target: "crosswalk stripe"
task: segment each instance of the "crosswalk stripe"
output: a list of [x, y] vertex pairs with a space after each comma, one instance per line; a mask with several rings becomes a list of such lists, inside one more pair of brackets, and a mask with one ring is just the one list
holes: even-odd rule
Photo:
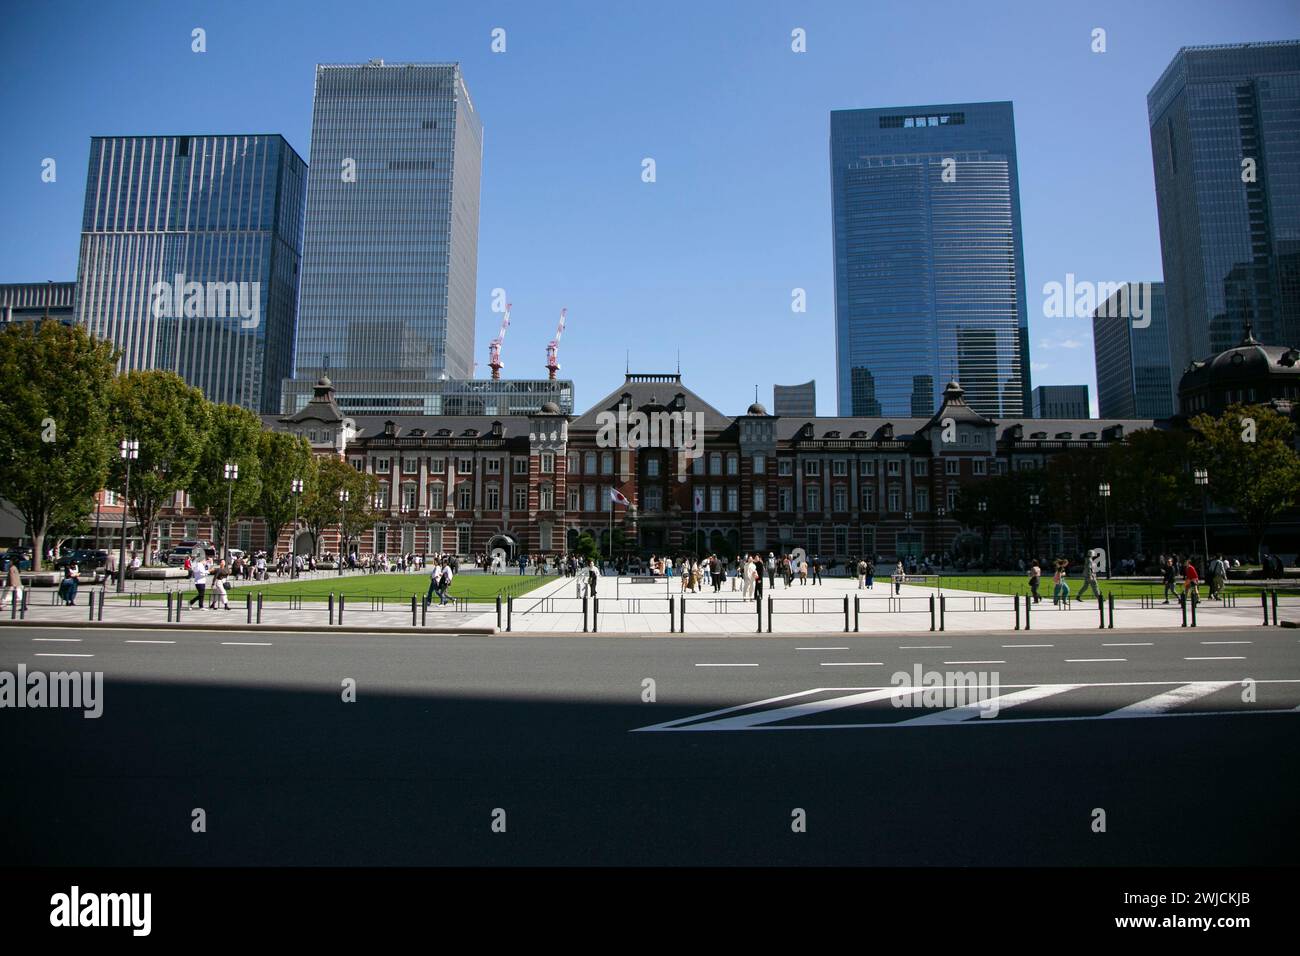
[[802, 702], [778, 708], [737, 715], [699, 725], [674, 728], [681, 730], [705, 729], [710, 730], [743, 730], [756, 726], [821, 713], [827, 711], [885, 699], [898, 695], [922, 692], [922, 687], [893, 687], [877, 689], [841, 697]]
[[997, 709], [994, 713], [1000, 713], [1003, 709], [1012, 707], [1053, 696], [1084, 686], [1077, 684], [1055, 684], [1037, 686], [997, 696], [988, 700], [946, 709], [901, 722], [900, 726], [917, 726], [949, 724], [977, 718], [981, 713], [992, 710], [995, 701]]
[[1186, 684], [1112, 711], [1101, 716], [1105, 718], [1121, 718], [1163, 714], [1181, 705], [1209, 695], [1237, 683], [1221, 681], [1205, 681]]

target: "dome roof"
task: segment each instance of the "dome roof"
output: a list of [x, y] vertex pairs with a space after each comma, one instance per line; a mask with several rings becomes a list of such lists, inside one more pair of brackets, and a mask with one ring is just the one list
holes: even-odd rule
[[1277, 375], [1300, 375], [1300, 350], [1283, 346], [1266, 346], [1254, 339], [1251, 326], [1247, 322], [1243, 338], [1240, 343], [1201, 362], [1193, 362], [1187, 372], [1198, 373], [1197, 378], [1210, 380], [1248, 378]]
[[541, 414], [556, 415], [560, 414], [560, 410], [557, 404], [552, 401], [548, 401], [541, 406], [540, 411]]
[[755, 402], [748, 406], [747, 415], [767, 416], [768, 412], [761, 403]]

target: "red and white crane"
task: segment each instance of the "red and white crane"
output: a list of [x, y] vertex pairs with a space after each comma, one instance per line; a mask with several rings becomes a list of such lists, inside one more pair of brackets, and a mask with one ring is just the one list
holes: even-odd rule
[[557, 360], [558, 349], [560, 340], [565, 327], [567, 309], [562, 308], [556, 333], [554, 337], [548, 344], [546, 348], [546, 366], [549, 380], [555, 380], [557, 372], [560, 367]]
[[491, 379], [499, 380], [503, 365], [501, 361], [501, 350], [510, 322], [511, 303], [507, 303], [506, 308], [500, 328], [498, 336], [489, 343], [489, 366], [491, 370]]

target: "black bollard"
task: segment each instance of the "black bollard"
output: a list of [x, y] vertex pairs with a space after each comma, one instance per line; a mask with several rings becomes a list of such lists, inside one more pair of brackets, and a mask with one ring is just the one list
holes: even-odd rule
[[262, 616], [264, 600], [264, 593], [259, 591], [257, 595], [256, 618], [256, 623], [260, 624], [262, 620]]
[[939, 595], [939, 631], [945, 631], [945, 624], [946, 596], [941, 594]]
[[1196, 592], [1194, 591], [1191, 596], [1191, 627], [1195, 628], [1197, 625], [1197, 607], [1199, 600]]
[[1186, 628], [1187, 626], [1187, 597], [1185, 592], [1179, 596], [1179, 602], [1182, 618], [1181, 627]]
[[587, 633], [589, 629], [589, 599], [585, 595], [582, 599], [583, 617], [583, 633]]
[[1268, 606], [1267, 593], [1265, 590], [1261, 590], [1260, 598], [1263, 611], [1263, 626], [1269, 626], [1269, 610]]
[[506, 612], [506, 631], [509, 632], [512, 630], [512, 617], [513, 599], [512, 595], [507, 597]]
[[1097, 598], [1099, 613], [1099, 629], [1104, 629], [1105, 625], [1105, 607], [1104, 600], [1101, 594], [1097, 593]]
[[860, 629], [860, 596], [854, 596], [854, 632], [857, 633]]
[[773, 603], [773, 599], [769, 596], [767, 606], [768, 617], [767, 620], [767, 629], [768, 633], [772, 633]]
[[101, 589], [100, 594], [97, 621], [103, 622], [104, 605], [106, 593], [104, 589]]
[[[844, 606], [844, 632], [847, 633], [850, 631], [850, 608], [848, 595], [845, 595], [843, 600]], [[760, 623], [760, 631], [761, 629], [761, 621]]]
[[935, 598], [932, 593], [929, 597], [929, 608], [931, 620], [930, 625], [930, 631], [936, 631], [936, 615]]
[[417, 597], [413, 594], [410, 601], [411, 610], [412, 626], [413, 628], [417, 626]]
[[670, 633], [675, 633], [676, 629], [676, 616], [675, 599], [671, 594], [668, 598], [669, 602], [670, 628]]
[[599, 597], [594, 597], [592, 600], [592, 610], [591, 629], [593, 633], [598, 632]]
[[1271, 598], [1273, 617], [1273, 626], [1278, 626], [1278, 594], [1276, 589], [1273, 589], [1271, 593]]
[[[501, 627], [502, 623], [502, 602], [500, 594], [498, 594], [495, 599], [497, 623], [498, 631]], [[427, 606], [427, 600], [426, 602], [426, 608]]]
[[250, 592], [249, 594], [246, 594], [246, 624], [252, 624], [253, 619], [252, 596]]
[[1014, 629], [1019, 632], [1020, 628], [1020, 596], [1018, 593], [1013, 596], [1013, 602], [1015, 625]]
[[334, 621], [334, 595], [331, 591], [328, 596], [329, 625], [333, 627]]
[[338, 607], [338, 624], [342, 627], [344, 614], [345, 600], [345, 595], [340, 592]]

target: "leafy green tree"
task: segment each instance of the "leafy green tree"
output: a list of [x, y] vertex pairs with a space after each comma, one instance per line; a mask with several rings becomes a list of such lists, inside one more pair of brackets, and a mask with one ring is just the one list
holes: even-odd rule
[[139, 457], [131, 463], [129, 510], [140, 529], [145, 553], [143, 560], [148, 560], [158, 513], [181, 491], [188, 487], [204, 447], [209, 419], [209, 405], [199, 389], [189, 385], [175, 373], [161, 370], [125, 372], [114, 380], [110, 393], [111, 442], [109, 487], [123, 490], [125, 483], [125, 463], [118, 454], [119, 443], [123, 438], [139, 441]]
[[[229, 530], [227, 526], [227, 505], [228, 499], [230, 520], [257, 511], [261, 493], [261, 468], [258, 451], [263, 429], [260, 418], [251, 411], [235, 405], [219, 404], [211, 406], [206, 440], [189, 487], [190, 496], [195, 507], [209, 513], [217, 530], [222, 554], [229, 549]], [[224, 476], [227, 463], [238, 465], [238, 477], [231, 481]]]
[[601, 556], [600, 551], [596, 541], [590, 533], [584, 532], [578, 538], [575, 549], [580, 558], [584, 560], [599, 561]]
[[1182, 430], [1144, 429], [1128, 435], [1125, 443], [1113, 445], [1109, 452], [1108, 470], [1112, 487], [1111, 521], [1137, 526], [1141, 530], [1144, 549], [1155, 547], [1166, 553], [1176, 526], [1199, 500], [1194, 497], [1194, 482], [1189, 466], [1191, 460], [1190, 435]]
[[1261, 556], [1266, 532], [1279, 514], [1295, 507], [1300, 499], [1300, 456], [1295, 449], [1295, 429], [1290, 420], [1266, 406], [1238, 404], [1229, 407], [1218, 419], [1204, 414], [1193, 419], [1190, 424], [1197, 436], [1193, 446], [1193, 459], [1208, 470], [1209, 494], [1213, 500], [1236, 511], [1255, 542], [1257, 554]]
[[[373, 508], [373, 499], [378, 490], [378, 480], [374, 475], [358, 471], [337, 457], [329, 456], [318, 460], [315, 483], [304, 496], [300, 518], [313, 537], [313, 553], [318, 553], [320, 540], [325, 530], [338, 527], [346, 513], [345, 539], [349, 540], [354, 536], [372, 527], [379, 516]], [[339, 499], [340, 490], [347, 490], [349, 498], [345, 511]], [[341, 548], [339, 553], [346, 554], [346, 550]]]
[[[266, 529], [266, 549], [274, 561], [276, 548], [282, 529], [293, 521], [295, 504], [300, 508], [308, 490], [315, 485], [317, 466], [309, 443], [304, 437], [264, 429], [259, 437], [258, 455], [261, 465], [261, 486], [256, 511], [263, 519]], [[303, 480], [303, 495], [295, 496], [292, 490], [294, 479]]]
[[115, 354], [110, 344], [92, 340], [83, 329], [52, 322], [14, 324], [0, 333], [0, 495], [8, 500], [24, 521], [33, 540], [33, 570], [40, 570], [47, 536], [52, 527], [74, 525], [93, 508], [93, 497], [107, 478], [111, 441], [106, 398], [114, 375]]

